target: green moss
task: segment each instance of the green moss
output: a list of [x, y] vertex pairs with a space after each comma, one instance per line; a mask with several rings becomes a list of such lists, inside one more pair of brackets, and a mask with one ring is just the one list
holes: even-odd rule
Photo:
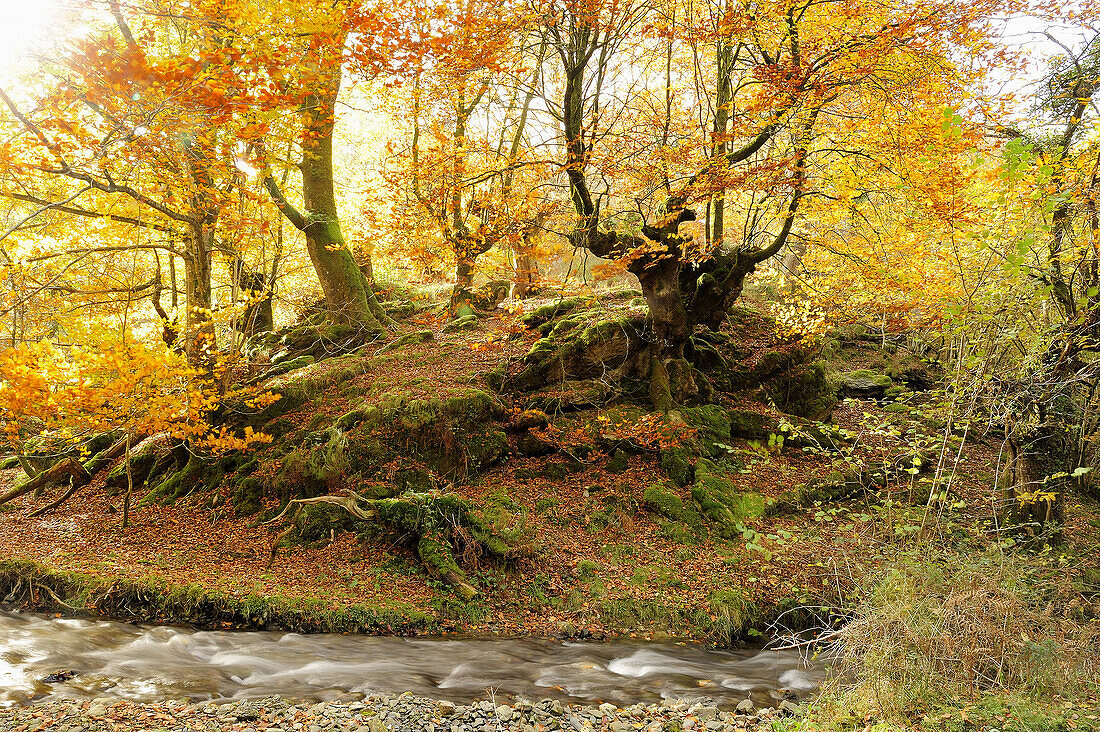
[[605, 468], [609, 473], [620, 474], [627, 470], [629, 461], [629, 454], [623, 450], [616, 450], [609, 461]]
[[536, 328], [574, 309], [587, 301], [582, 298], [577, 297], [573, 298], [564, 298], [539, 307], [521, 318], [520, 322], [528, 328]]
[[434, 340], [434, 333], [430, 330], [422, 330], [403, 335], [380, 348], [377, 352], [377, 354], [389, 353], [400, 349], [408, 345], [417, 344]]
[[720, 534], [727, 537], [736, 535], [736, 523], [763, 515], [767, 503], [763, 496], [754, 492], [740, 492], [729, 478], [719, 472], [719, 468], [709, 461], [701, 459], [696, 468], [696, 481], [691, 490], [691, 494], [704, 516], [717, 525]]
[[661, 451], [661, 467], [672, 480], [679, 486], [685, 486], [694, 480], [694, 469], [695, 457], [684, 447], [674, 447]]
[[860, 369], [848, 372], [839, 375], [838, 378], [849, 379], [860, 379], [872, 381], [877, 385], [884, 388], [892, 386], [892, 379], [885, 374], [876, 372], [869, 369]]
[[709, 404], [703, 406], [681, 409], [680, 411], [686, 422], [697, 430], [696, 439], [703, 454], [711, 457], [728, 454], [731, 434], [731, 424], [729, 413], [718, 405]]
[[483, 432], [473, 434], [464, 438], [463, 443], [470, 470], [478, 471], [499, 463], [508, 452], [508, 442], [506, 434], [498, 430], [488, 430]]
[[679, 521], [684, 512], [684, 502], [678, 495], [661, 484], [653, 484], [645, 489], [643, 496], [643, 503], [646, 508], [660, 515], [673, 520]]
[[733, 409], [728, 412], [731, 436], [750, 439], [756, 439], [767, 436], [778, 429], [778, 421], [769, 415], [747, 410]]

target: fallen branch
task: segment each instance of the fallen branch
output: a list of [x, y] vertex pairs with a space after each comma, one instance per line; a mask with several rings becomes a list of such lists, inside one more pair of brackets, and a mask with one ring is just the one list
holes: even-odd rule
[[75, 494], [83, 485], [78, 485], [75, 481], [61, 497], [47, 505], [30, 513], [28, 517], [32, 518], [40, 516], [50, 511], [55, 509]]
[[22, 485], [16, 487], [0, 497], [0, 506], [26, 494], [59, 481], [63, 476], [70, 476], [74, 485], [82, 486], [90, 482], [91, 477], [83, 465], [72, 458], [66, 458], [47, 470], [42, 472]]
[[327, 504], [337, 506], [345, 510], [355, 517], [364, 520], [369, 520], [375, 517], [375, 511], [365, 511], [360, 507], [357, 499], [353, 496], [344, 497], [328, 495], [311, 498], [291, 500], [279, 515], [263, 524], [269, 525], [277, 522], [283, 518], [292, 507], [296, 508], [295, 519], [302, 506], [306, 505]]

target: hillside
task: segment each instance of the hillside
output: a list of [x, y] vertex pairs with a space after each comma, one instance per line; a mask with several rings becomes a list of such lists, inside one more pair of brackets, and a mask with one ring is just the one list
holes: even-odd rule
[[[695, 637], [725, 643], [760, 632], [833, 625], [861, 600], [871, 579], [931, 543], [947, 554], [980, 557], [1004, 537], [995, 530], [997, 435], [976, 425], [954, 424], [944, 444], [944, 396], [936, 363], [922, 360], [896, 339], [849, 332], [811, 343], [781, 338], [773, 320], [751, 309], [738, 309], [714, 349], [711, 403], [662, 413], [649, 411], [629, 378], [629, 347], [615, 341], [639, 314], [632, 292], [590, 301], [549, 300], [448, 324], [434, 308], [407, 302], [388, 307], [404, 318], [397, 336], [355, 347], [309, 325], [268, 337], [252, 355], [259, 386], [280, 396], [262, 411], [222, 407], [226, 424], [251, 424], [273, 436], [272, 444], [204, 460], [154, 435], [131, 454], [141, 500], [129, 529], [120, 533], [121, 459], [100, 468], [90, 485], [57, 509], [34, 515], [58, 497], [60, 487], [10, 503], [0, 515], [0, 544], [6, 549], [0, 593], [17, 606], [204, 625], [395, 633], [541, 634], [585, 638], [619, 635]], [[1057, 584], [1061, 600], [1095, 616], [1097, 556], [1087, 548], [1100, 544], [1100, 505], [1079, 496], [1067, 505]], [[371, 513], [358, 518], [330, 502], [287, 506], [290, 499], [355, 495]], [[557, 383], [543, 381], [549, 361], [565, 366]], [[936, 473], [953, 475], [950, 491], [940, 494]]]

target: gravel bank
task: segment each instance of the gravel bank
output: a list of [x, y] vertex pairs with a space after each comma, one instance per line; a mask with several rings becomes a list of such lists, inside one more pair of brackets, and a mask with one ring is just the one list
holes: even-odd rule
[[165, 732], [183, 730], [206, 730], [222, 732], [323, 732], [347, 730], [370, 732], [593, 732], [669, 731], [736, 732], [768, 726], [777, 716], [798, 712], [798, 705], [784, 701], [778, 709], [755, 710], [747, 700], [735, 709], [722, 709], [705, 701], [670, 701], [619, 708], [613, 705], [575, 706], [548, 699], [537, 703], [515, 702], [509, 705], [484, 701], [463, 705], [405, 694], [395, 697], [369, 697], [360, 701], [293, 704], [279, 697], [227, 703], [169, 701], [157, 704], [140, 704], [112, 699], [85, 701], [58, 701], [0, 711], [0, 729], [4, 732], [104, 732], [122, 730]]

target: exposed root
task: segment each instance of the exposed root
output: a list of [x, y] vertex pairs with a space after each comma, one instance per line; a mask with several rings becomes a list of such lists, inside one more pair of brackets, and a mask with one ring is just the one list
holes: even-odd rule
[[28, 517], [35, 518], [55, 509], [74, 495], [83, 485], [74, 482], [62, 496], [47, 505], [32, 512]]
[[415, 553], [428, 573], [445, 584], [463, 600], [472, 600], [480, 594], [456, 560], [456, 555], [462, 557], [465, 564], [476, 567], [478, 554], [492, 554], [502, 558], [514, 553], [506, 541], [489, 529], [467, 503], [457, 496], [408, 492], [397, 498], [366, 499], [355, 494], [343, 496], [328, 495], [290, 501], [278, 515], [264, 525], [273, 525], [288, 519], [293, 523], [275, 538], [271, 559], [273, 563], [280, 542], [296, 529], [303, 530], [303, 521], [308, 524], [311, 516], [303, 514], [303, 510], [312, 506], [333, 506], [359, 521], [383, 525], [412, 540]]

